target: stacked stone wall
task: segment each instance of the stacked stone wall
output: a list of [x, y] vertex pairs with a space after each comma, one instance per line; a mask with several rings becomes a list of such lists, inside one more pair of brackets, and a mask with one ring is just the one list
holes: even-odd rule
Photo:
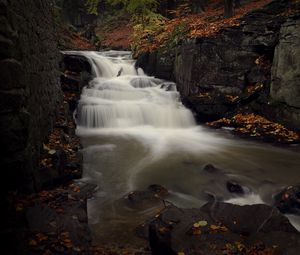
[[34, 189], [34, 172], [37, 168], [39, 155], [43, 142], [53, 125], [57, 107], [61, 100], [61, 93], [58, 70], [59, 54], [51, 5], [53, 1], [37, 0], [0, 0], [0, 129], [1, 151], [0, 167], [2, 172], [2, 177], [6, 184], [6, 188], [15, 189], [25, 188]]

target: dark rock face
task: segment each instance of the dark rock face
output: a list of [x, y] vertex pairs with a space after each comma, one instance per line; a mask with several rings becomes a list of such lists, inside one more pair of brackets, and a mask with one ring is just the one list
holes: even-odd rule
[[[276, 251], [280, 254], [297, 254], [300, 247], [300, 234], [289, 222], [287, 218], [280, 214], [278, 210], [266, 205], [255, 205], [241, 206], [223, 203], [209, 203], [198, 209], [181, 209], [171, 206], [164, 211], [149, 224], [149, 233], [150, 243], [153, 254], [160, 255], [177, 254], [182, 251], [185, 254], [204, 254], [208, 255], [223, 254], [231, 254], [236, 248], [237, 252], [239, 248], [234, 247], [234, 243], [244, 244], [248, 247], [254, 247], [259, 241], [263, 247], [271, 247], [278, 244]], [[228, 253], [224, 253], [229, 244], [233, 244]]]
[[58, 75], [58, 63], [59, 59], [50, 2], [40, 0], [34, 1], [0, 0], [0, 15], [1, 25], [0, 48], [0, 109], [1, 159], [1, 169], [5, 170], [2, 177], [12, 189], [25, 187], [33, 189], [33, 175], [42, 142], [52, 126], [58, 104], [61, 99]]
[[[241, 96], [247, 85], [261, 83], [268, 85], [269, 74], [260, 66], [255, 62], [263, 55], [268, 61], [272, 61], [274, 49], [278, 40], [280, 27], [284, 20], [281, 16], [277, 16], [285, 7], [279, 0], [277, 4], [272, 4], [262, 10], [250, 13], [243, 18], [242, 25], [238, 27], [226, 28], [213, 38], [198, 38], [184, 44], [176, 49], [176, 60], [174, 66], [174, 75], [180, 92], [187, 104], [191, 106], [200, 116], [200, 118], [219, 118], [223, 116], [228, 112], [233, 111], [237, 105], [228, 104], [224, 96], [226, 95]], [[198, 96], [202, 93], [209, 93], [207, 97]]]
[[68, 70], [73, 72], [78, 73], [85, 71], [90, 74], [92, 74], [92, 68], [86, 57], [78, 55], [73, 55], [70, 53], [67, 52], [63, 53], [63, 62], [62, 62], [64, 66], [63, 67], [64, 70]]
[[139, 190], [131, 192], [125, 197], [125, 201], [129, 206], [134, 207], [142, 207], [146, 205], [147, 206], [155, 204], [162, 202], [162, 200], [167, 194], [168, 196], [168, 190], [162, 186], [154, 184], [149, 186], [146, 190], [141, 191]]
[[66, 94], [71, 93], [78, 95], [77, 96], [70, 98], [70, 96], [68, 101], [69, 107], [69, 111], [74, 112], [77, 107], [79, 98], [83, 87], [89, 84], [89, 83], [95, 75], [93, 72], [91, 64], [87, 58], [83, 56], [74, 54], [70, 52], [63, 52], [61, 57], [60, 66], [63, 73], [60, 77], [62, 91]]
[[[299, 10], [299, 6], [287, 0], [280, 0], [272, 2], [260, 10], [254, 10], [243, 17], [238, 27], [225, 28], [213, 37], [205, 37], [187, 40], [174, 49], [170, 49], [162, 54], [158, 51], [142, 55], [137, 61], [137, 65], [143, 68], [148, 74], [167, 79], [171, 77], [175, 82], [185, 104], [197, 113], [199, 121], [206, 121], [220, 118], [246, 105], [252, 110], [269, 118], [278, 120], [295, 128], [299, 127], [299, 85], [299, 38], [299, 11], [289, 17], [283, 15], [288, 9]], [[248, 97], [246, 92], [248, 87], [257, 84], [263, 84], [263, 90], [253, 96]], [[232, 102], [226, 99], [227, 95], [246, 100]], [[272, 72], [271, 96], [270, 98], [271, 66]], [[274, 105], [270, 104], [272, 98], [276, 101]]]
[[244, 194], [244, 192], [243, 187], [239, 184], [235, 182], [231, 181], [227, 181], [226, 185], [227, 189], [230, 193], [243, 194]]
[[136, 63], [136, 68], [141, 67], [149, 76], [154, 75], [159, 78], [169, 80], [173, 80], [173, 70], [174, 66], [175, 54], [173, 50], [169, 51], [171, 52], [165, 51], [160, 51], [149, 53], [149, 52], [142, 54]]
[[271, 96], [274, 101], [286, 105], [287, 109], [281, 113], [281, 118], [285, 118], [296, 124], [299, 128], [300, 124], [300, 50], [300, 15], [288, 19], [282, 26], [280, 32], [280, 40], [278, 45], [276, 46], [272, 71]]
[[274, 198], [275, 202], [275, 206], [283, 213], [294, 213], [300, 215], [300, 185], [296, 185], [298, 186], [291, 186], [286, 188], [275, 196]]

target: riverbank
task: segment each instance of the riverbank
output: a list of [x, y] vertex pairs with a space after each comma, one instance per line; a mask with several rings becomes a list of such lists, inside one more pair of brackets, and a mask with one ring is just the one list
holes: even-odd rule
[[91, 197], [96, 187], [95, 185], [73, 181], [82, 177], [82, 156], [80, 152], [81, 146], [79, 138], [75, 134], [76, 125], [73, 116], [81, 91], [83, 85], [79, 78], [67, 84], [65, 84], [64, 73], [61, 78], [61, 87], [63, 94], [63, 99], [56, 116], [56, 120], [51, 132], [46, 139], [43, 144], [39, 159], [38, 168], [34, 177], [34, 184], [35, 192], [27, 195], [20, 192], [15, 193], [11, 192], [6, 196], [6, 221], [4, 225], [5, 233], [2, 237], [8, 248], [9, 254], [82, 254], [83, 251], [90, 249], [91, 237], [88, 225], [87, 212], [87, 199]]
[[[183, 103], [195, 113], [195, 117], [202, 123], [217, 121], [220, 127], [223, 117], [227, 123], [235, 116], [244, 116], [240, 119], [246, 120], [248, 115], [257, 116], [256, 123], [264, 119], [275, 124], [280, 123], [299, 136], [299, 96], [298, 81], [299, 67], [298, 63], [299, 55], [299, 5], [297, 1], [272, 1], [264, 6], [250, 11], [237, 19], [237, 24], [225, 27], [211, 34], [201, 34], [192, 38], [183, 38], [174, 45], [166, 46], [141, 54], [138, 58], [136, 66], [144, 69], [147, 74], [176, 82], [179, 93], [180, 92]], [[252, 124], [246, 122], [240, 126], [240, 134], [256, 137], [265, 135], [247, 126]], [[264, 131], [267, 140], [277, 141], [273, 134], [279, 134], [277, 128], [272, 131], [273, 135]], [[293, 142], [291, 137], [286, 139], [286, 143]], [[223, 122], [223, 126], [230, 126]], [[296, 144], [298, 139], [294, 135]], [[267, 121], [262, 121], [262, 125]]]

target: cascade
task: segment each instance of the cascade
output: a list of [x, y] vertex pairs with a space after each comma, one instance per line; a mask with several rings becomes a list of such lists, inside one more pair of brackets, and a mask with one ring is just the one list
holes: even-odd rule
[[145, 75], [142, 70], [136, 70], [134, 64], [129, 52], [122, 52], [111, 51], [103, 53], [89, 52], [81, 52], [91, 63], [96, 78], [87, 87], [83, 89], [77, 112], [79, 126], [90, 128], [123, 128], [143, 126], [149, 126], [163, 128], [173, 128], [190, 127], [195, 126], [195, 122], [192, 113], [181, 104], [175, 83], [169, 82]]

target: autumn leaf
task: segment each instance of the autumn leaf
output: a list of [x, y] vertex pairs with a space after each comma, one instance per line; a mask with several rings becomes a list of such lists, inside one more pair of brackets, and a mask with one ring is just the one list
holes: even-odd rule
[[48, 240], [48, 236], [46, 236], [46, 235], [42, 233], [38, 233], [37, 235], [36, 233], [36, 237], [39, 242], [45, 241]]
[[201, 235], [202, 232], [200, 228], [192, 228], [192, 235]]
[[202, 220], [204, 221], [199, 221], [193, 224], [193, 227], [196, 228], [203, 227], [208, 225], [207, 221]]
[[212, 231], [216, 231], [227, 232], [228, 230], [228, 228], [224, 226], [220, 225], [216, 225], [212, 224], [210, 227], [210, 228]]
[[169, 232], [170, 230], [171, 229], [164, 227], [161, 227], [161, 229], [160, 227], [158, 231], [162, 234], [165, 234]]
[[29, 241], [29, 245], [32, 246], [37, 246], [38, 244], [38, 242], [36, 240], [32, 239]]

